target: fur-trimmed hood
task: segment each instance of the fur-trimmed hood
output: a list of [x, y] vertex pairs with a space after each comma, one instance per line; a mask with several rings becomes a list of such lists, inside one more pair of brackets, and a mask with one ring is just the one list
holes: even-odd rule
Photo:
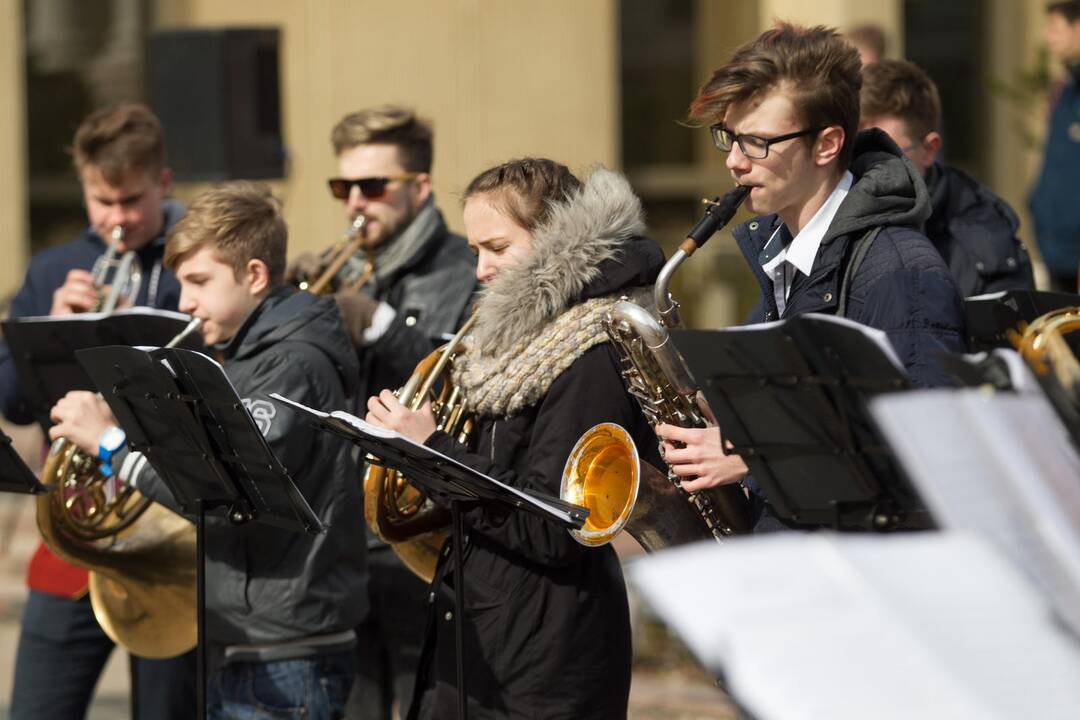
[[655, 242], [642, 237], [645, 227], [641, 205], [625, 177], [611, 170], [599, 168], [592, 172], [578, 192], [566, 201], [554, 205], [549, 218], [532, 233], [532, 254], [518, 266], [503, 269], [482, 293], [476, 308], [477, 323], [470, 339], [471, 347], [482, 355], [491, 356], [538, 334], [542, 328], [581, 300], [612, 294], [626, 287], [653, 283], [664, 261], [663, 254]]

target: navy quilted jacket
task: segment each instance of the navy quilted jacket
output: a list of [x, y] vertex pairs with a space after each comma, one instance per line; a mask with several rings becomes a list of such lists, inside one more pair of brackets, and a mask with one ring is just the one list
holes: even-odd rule
[[[851, 168], [855, 181], [822, 241], [809, 278], [798, 273], [789, 294], [784, 317], [811, 312], [835, 315], [839, 305], [842, 280], [857, 240], [880, 228], [848, 286], [846, 318], [885, 331], [915, 386], [928, 387], [950, 384], [950, 379], [938, 361], [939, 354], [964, 352], [966, 331], [961, 297], [942, 257], [919, 229], [930, 213], [930, 198], [924, 181], [887, 135], [876, 129], [861, 132], [856, 140], [856, 154]], [[776, 215], [758, 217], [733, 229], [733, 235], [762, 288], [760, 298], [748, 317], [747, 324], [779, 319], [771, 282], [756, 259], [780, 221]]]

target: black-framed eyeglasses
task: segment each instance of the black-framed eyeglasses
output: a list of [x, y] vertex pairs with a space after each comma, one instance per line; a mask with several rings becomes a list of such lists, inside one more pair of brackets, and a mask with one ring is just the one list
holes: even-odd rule
[[334, 198], [341, 200], [348, 200], [353, 186], [358, 187], [362, 195], [367, 199], [377, 199], [385, 196], [387, 185], [391, 182], [413, 180], [421, 173], [406, 173], [401, 175], [386, 177], [350, 178], [332, 178], [328, 180], [328, 186]]
[[729, 152], [734, 144], [738, 144], [743, 154], [750, 159], [763, 159], [767, 157], [770, 146], [785, 141], [818, 133], [824, 127], [814, 127], [795, 132], [769, 138], [744, 134], [736, 134], [718, 123], [708, 127], [716, 148], [724, 152]]

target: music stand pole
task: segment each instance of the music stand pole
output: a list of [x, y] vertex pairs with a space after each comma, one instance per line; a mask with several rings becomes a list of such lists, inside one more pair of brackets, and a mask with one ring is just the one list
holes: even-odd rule
[[464, 661], [464, 625], [465, 615], [463, 557], [462, 546], [462, 520], [460, 506], [460, 501], [455, 499], [451, 501], [453, 555], [455, 564], [454, 577], [455, 610], [456, 616], [455, 630], [458, 695], [459, 704], [458, 713], [460, 720], [467, 720], [468, 711], [467, 704], [466, 679]]
[[197, 716], [198, 720], [206, 720], [207, 690], [206, 610], [205, 593], [205, 527], [206, 509], [203, 498], [198, 498], [196, 502], [197, 513], [196, 520], [197, 592], [197, 699], [198, 707]]

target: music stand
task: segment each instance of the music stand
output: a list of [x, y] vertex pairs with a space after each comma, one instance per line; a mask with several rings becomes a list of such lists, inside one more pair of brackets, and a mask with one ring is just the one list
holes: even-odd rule
[[711, 407], [725, 439], [743, 459], [779, 518], [794, 526], [879, 531], [930, 526], [929, 516], [877, 428], [866, 406], [869, 397], [908, 388], [908, 380], [883, 333], [833, 316], [808, 314], [776, 322], [715, 331], [677, 330], [671, 334]]
[[580, 529], [588, 516], [589, 510], [554, 497], [511, 487], [426, 446], [413, 442], [396, 433], [372, 425], [348, 413], [339, 411], [331, 414], [310, 408], [272, 392], [270, 397], [291, 407], [311, 415], [313, 427], [346, 438], [367, 453], [369, 461], [399, 470], [413, 484], [450, 505], [452, 546], [454, 566], [454, 606], [458, 621], [455, 627], [456, 658], [459, 706], [458, 715], [461, 720], [468, 717], [464, 649], [464, 574], [462, 570], [463, 503], [496, 505], [514, 511], [528, 512], [568, 529]]
[[1080, 306], [1080, 295], [1058, 292], [1027, 290], [1011, 290], [970, 297], [964, 301], [970, 348], [973, 352], [1001, 348], [1012, 348], [1013, 344], [1008, 337], [1008, 330], [1019, 332], [1022, 323], [1029, 324], [1041, 315], [1065, 307]]
[[[33, 415], [46, 434], [53, 423], [49, 417], [50, 409], [68, 392], [74, 390], [94, 390], [94, 385], [74, 357], [76, 350], [107, 345], [136, 345], [163, 346], [184, 329], [191, 316], [176, 312], [140, 307], [117, 311], [111, 314], [89, 313], [67, 316], [22, 317], [2, 322], [4, 336]], [[195, 350], [202, 349], [201, 336], [194, 332], [179, 346]]]
[[198, 630], [198, 718], [206, 717], [205, 563], [205, 521], [207, 512], [222, 511], [234, 525], [254, 521], [297, 532], [320, 533], [326, 529], [297, 489], [283, 464], [275, 457], [220, 365], [201, 353], [182, 349], [141, 349], [116, 345], [80, 350], [75, 355], [92, 381], [97, 385], [128, 438], [130, 449], [144, 453], [187, 515], [196, 518]]
[[37, 495], [49, 492], [50, 488], [42, 484], [27, 465], [17, 453], [12, 445], [12, 438], [0, 430], [0, 492]]

